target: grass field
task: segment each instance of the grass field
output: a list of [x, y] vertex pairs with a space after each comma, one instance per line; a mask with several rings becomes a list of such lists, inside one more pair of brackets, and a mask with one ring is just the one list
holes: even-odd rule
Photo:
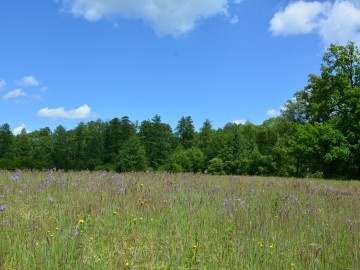
[[0, 269], [212, 269], [360, 269], [360, 182], [232, 176], [184, 175], [141, 173], [120, 174], [103, 172], [42, 172], [20, 171], [12, 172], [2, 171], [0, 175]]

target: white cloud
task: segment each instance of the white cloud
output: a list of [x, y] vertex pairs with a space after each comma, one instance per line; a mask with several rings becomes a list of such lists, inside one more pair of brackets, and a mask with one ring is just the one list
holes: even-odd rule
[[328, 10], [327, 18], [322, 21], [319, 28], [319, 33], [323, 40], [325, 44], [336, 43], [343, 44], [350, 40], [360, 44], [360, 1], [358, 1], [358, 4], [352, 3], [348, 1], [338, 1], [334, 3], [332, 8]]
[[86, 104], [76, 109], [66, 110], [65, 111], [64, 107], [60, 107], [52, 109], [48, 108], [43, 108], [38, 111], [38, 116], [45, 117], [53, 118], [55, 119], [59, 118], [80, 119], [88, 118], [89, 117], [91, 112], [91, 108], [87, 105]]
[[283, 10], [276, 13], [270, 22], [270, 32], [275, 35], [280, 35], [285, 36], [312, 33], [317, 33], [321, 38], [324, 44], [327, 46], [331, 43], [341, 44], [345, 44], [350, 40], [360, 44], [360, 0], [336, 0], [334, 3], [316, 1], [310, 2], [298, 1], [290, 4]]
[[237, 125], [244, 124], [249, 120], [244, 119], [240, 119], [238, 120], [234, 120], [230, 122]]
[[12, 98], [23, 97], [27, 97], [28, 95], [20, 89], [17, 89], [13, 90], [4, 95], [3, 98], [5, 101]]
[[36, 86], [40, 85], [40, 82], [33, 76], [24, 76], [23, 78], [17, 81], [17, 83], [21, 86], [25, 87]]
[[0, 89], [7, 87], [5, 86], [7, 85], [5, 80], [3, 79], [1, 80], [0, 81]]
[[40, 91], [44, 93], [45, 93], [50, 89], [46, 86], [42, 86], [44, 87], [41, 87]]
[[282, 11], [277, 12], [274, 16], [270, 22], [270, 31], [275, 35], [284, 35], [284, 36], [297, 34], [308, 33], [313, 31], [318, 25], [320, 19], [319, 15], [323, 13], [326, 7], [327, 3], [323, 4], [319, 2], [309, 2], [300, 1], [291, 3]]
[[276, 116], [280, 114], [280, 112], [275, 109], [272, 109], [268, 110], [266, 114], [269, 116]]
[[234, 15], [236, 16], [232, 16], [229, 21], [231, 24], [237, 24], [239, 21], [238, 16]]
[[25, 129], [26, 133], [30, 132], [28, 131], [26, 125], [24, 124], [19, 125], [21, 126], [16, 127], [13, 131], [13, 133], [15, 136], [21, 134], [22, 130]]
[[82, 17], [89, 21], [96, 21], [105, 18], [112, 18], [116, 16], [132, 19], [141, 19], [146, 24], [151, 26], [158, 35], [169, 35], [178, 36], [186, 33], [194, 29], [200, 20], [215, 16], [222, 16], [229, 17], [229, 8], [230, 4], [238, 4], [242, 1], [236, 0], [147, 0], [60, 0], [63, 6], [63, 10], [67, 11], [78, 17]]

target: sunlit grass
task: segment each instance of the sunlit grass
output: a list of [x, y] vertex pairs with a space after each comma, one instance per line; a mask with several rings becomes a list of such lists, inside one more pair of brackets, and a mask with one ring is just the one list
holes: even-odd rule
[[121, 174], [102, 172], [32, 172], [0, 172], [0, 231], [1, 235], [0, 269], [331, 269], [359, 269], [360, 215], [360, 182], [348, 182], [274, 178], [137, 173]]

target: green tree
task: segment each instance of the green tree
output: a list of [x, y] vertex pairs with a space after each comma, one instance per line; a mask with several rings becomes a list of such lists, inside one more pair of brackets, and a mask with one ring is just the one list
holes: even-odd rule
[[11, 158], [12, 154], [11, 152], [14, 139], [14, 137], [11, 131], [9, 124], [5, 123], [0, 128], [0, 159], [5, 158]]
[[31, 143], [32, 151], [32, 158], [37, 164], [37, 168], [39, 169], [50, 168], [55, 165], [53, 165], [51, 154], [52, 148], [52, 137], [51, 139], [52, 133], [50, 129], [51, 128], [45, 127], [47, 128], [42, 128], [36, 131], [34, 131], [29, 134]]
[[150, 167], [156, 170], [161, 166], [165, 164], [165, 162], [171, 153], [172, 147], [171, 141], [173, 136], [171, 127], [167, 124], [161, 122], [161, 119], [159, 115], [155, 115], [151, 121], [147, 120], [142, 122], [139, 128], [140, 130], [139, 132], [142, 144], [144, 145], [146, 156], [148, 162]]
[[330, 125], [332, 129], [341, 132], [350, 151], [350, 157], [347, 164], [342, 164], [348, 168], [341, 171], [347, 171], [347, 176], [360, 178], [360, 123], [358, 119], [360, 119], [360, 54], [358, 48], [353, 42], [349, 42], [346, 46], [331, 45], [324, 55], [320, 75], [309, 74], [309, 84], [302, 90], [296, 93], [293, 99], [287, 102], [284, 107], [283, 114], [285, 118], [298, 123], [323, 124]]
[[104, 137], [104, 163], [115, 164], [118, 153], [120, 149], [121, 127], [120, 120], [117, 118], [113, 119], [107, 123], [105, 130]]
[[180, 144], [186, 149], [187, 149], [191, 148], [194, 144], [195, 130], [192, 119], [190, 116], [186, 116], [188, 117], [181, 117], [181, 118], [178, 122], [176, 129], [176, 136], [178, 139]]
[[189, 172], [198, 173], [203, 172], [204, 168], [204, 156], [202, 152], [199, 148], [195, 147], [193, 147], [189, 149], [184, 149], [180, 147], [180, 148], [172, 154], [167, 162], [166, 168], [168, 171], [175, 172]]
[[211, 136], [214, 131], [211, 124], [210, 120], [206, 119], [201, 128], [197, 138], [197, 144], [200, 149], [204, 154], [205, 158], [205, 163], [207, 164], [209, 160], [209, 146], [211, 138]]
[[116, 170], [120, 172], [141, 171], [146, 171], [146, 161], [145, 150], [137, 134], [135, 134], [127, 139], [123, 145], [119, 152], [117, 161]]
[[32, 168], [36, 167], [31, 157], [32, 156], [30, 138], [25, 129], [22, 129], [21, 133], [19, 135], [15, 136], [14, 141], [13, 150], [15, 161], [16, 159], [17, 168], [23, 169], [24, 168]]
[[90, 121], [87, 125], [87, 130], [88, 130], [87, 134], [85, 150], [87, 159], [86, 167], [91, 170], [95, 169], [95, 167], [101, 165], [104, 159], [104, 136], [106, 128], [106, 124], [100, 120]]
[[223, 175], [225, 174], [224, 167], [224, 163], [221, 158], [214, 158], [209, 161], [209, 164], [207, 168], [207, 172], [211, 174], [219, 175]]
[[56, 127], [52, 136], [53, 140], [53, 142], [52, 157], [54, 166], [59, 169], [71, 169], [70, 165], [71, 165], [70, 161], [69, 142], [68, 134], [65, 128], [61, 125], [60, 125]]

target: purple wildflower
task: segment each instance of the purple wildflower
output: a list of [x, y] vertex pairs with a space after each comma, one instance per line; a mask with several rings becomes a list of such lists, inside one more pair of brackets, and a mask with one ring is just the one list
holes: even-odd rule
[[3, 224], [4, 226], [8, 226], [8, 221], [4, 221]]
[[231, 212], [229, 214], [231, 219], [232, 217], [233, 219], [233, 212]]
[[6, 205], [1, 205], [0, 210], [0, 211], [4, 211], [6, 209]]

